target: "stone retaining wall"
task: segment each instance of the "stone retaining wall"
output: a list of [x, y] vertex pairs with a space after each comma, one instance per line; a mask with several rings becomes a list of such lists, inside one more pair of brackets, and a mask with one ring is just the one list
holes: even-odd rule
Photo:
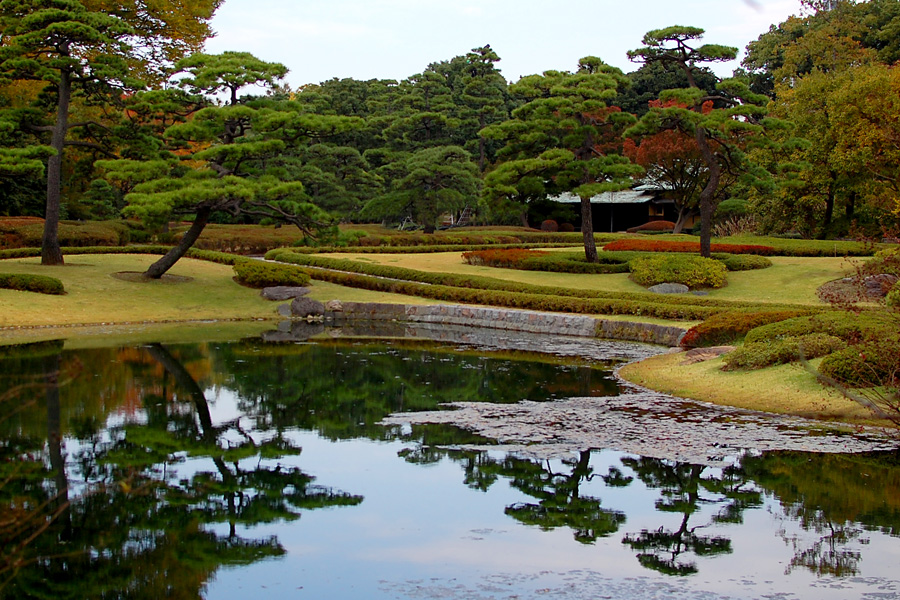
[[480, 327], [536, 333], [585, 337], [593, 337], [676, 346], [685, 332], [683, 328], [625, 321], [617, 321], [577, 315], [459, 305], [412, 305], [344, 302], [340, 311], [326, 311], [324, 318], [337, 324], [359, 320], [382, 321], [395, 321]]

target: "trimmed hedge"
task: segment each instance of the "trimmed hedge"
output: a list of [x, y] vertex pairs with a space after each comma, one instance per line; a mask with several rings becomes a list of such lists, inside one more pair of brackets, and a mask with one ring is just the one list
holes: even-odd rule
[[685, 348], [704, 347], [724, 345], [733, 343], [742, 337], [747, 336], [745, 343], [749, 342], [748, 332], [754, 331], [761, 326], [773, 323], [777, 323], [809, 313], [808, 310], [775, 310], [748, 312], [726, 311], [712, 316], [705, 321], [689, 329], [681, 341], [681, 346]]
[[26, 274], [4, 274], [0, 273], [0, 289], [6, 289], [39, 293], [51, 295], [60, 295], [65, 294], [63, 283], [58, 279], [49, 276]]
[[796, 337], [792, 337], [772, 342], [761, 342], [746, 344], [727, 354], [723, 358], [725, 365], [722, 370], [731, 370], [744, 369], [753, 370], [775, 365], [789, 363], [799, 359], [802, 351], [802, 356], [807, 359], [817, 358], [842, 350], [847, 347], [847, 342], [837, 337], [820, 333], [816, 333]]
[[763, 256], [748, 254], [735, 254], [717, 253], [712, 255], [712, 258], [721, 262], [725, 265], [728, 271], [741, 271], [761, 269], [770, 267], [773, 265], [772, 261]]
[[631, 274], [631, 279], [640, 285], [647, 287], [663, 283], [681, 283], [693, 289], [700, 288], [719, 288], [725, 286], [727, 282], [727, 270], [724, 264], [715, 260], [691, 255], [661, 254], [636, 258], [628, 263]]
[[760, 326], [747, 333], [745, 343], [770, 342], [789, 337], [795, 337], [815, 333], [826, 333], [840, 338], [852, 344], [877, 335], [879, 331], [892, 330], [892, 323], [887, 315], [872, 311], [855, 314], [844, 311], [830, 311], [818, 314], [793, 318]]
[[671, 233], [674, 229], [676, 224], [674, 222], [663, 220], [656, 220], [625, 230], [629, 233], [648, 232], [667, 232]]
[[[670, 252], [677, 253], [700, 253], [700, 243], [689, 241], [674, 241], [634, 238], [628, 238], [615, 241], [605, 245], [603, 250], [614, 251]], [[711, 252], [721, 252], [737, 254], [776, 255], [776, 249], [770, 246], [714, 243], [711, 247]]]
[[819, 366], [820, 373], [850, 387], [875, 387], [885, 385], [896, 385], [900, 374], [900, 344], [896, 338], [891, 343], [871, 342], [851, 346], [827, 356], [822, 361]]
[[[268, 252], [266, 259], [316, 267], [307, 271], [313, 278], [353, 287], [414, 295], [442, 300], [452, 300], [450, 292], [431, 292], [430, 288], [478, 288], [487, 294], [482, 297], [464, 301], [493, 304], [502, 300], [493, 298], [490, 294], [504, 292], [533, 296], [554, 296], [594, 301], [593, 305], [584, 305], [582, 312], [596, 312], [600, 314], [629, 314], [674, 319], [702, 319], [724, 310], [759, 310], [759, 304], [691, 296], [669, 296], [650, 293], [623, 293], [526, 284], [485, 277], [417, 271], [405, 268], [370, 264], [356, 261], [301, 254], [285, 249]], [[816, 309], [802, 308], [795, 310], [794, 314], [808, 314]], [[570, 308], [546, 309], [575, 312], [571, 304], [565, 304]], [[770, 308], [797, 309], [789, 304], [782, 307], [765, 305]], [[496, 304], [502, 306], [520, 306], [511, 304]], [[427, 286], [415, 286], [420, 283], [431, 284]]]
[[628, 272], [628, 257], [620, 253], [601, 253], [598, 263], [588, 263], [582, 253], [543, 252], [527, 249], [517, 248], [515, 249], [501, 249], [481, 250], [463, 253], [462, 257], [465, 262], [472, 265], [525, 270], [583, 274], [603, 274]]
[[525, 249], [552, 248], [569, 248], [581, 245], [572, 243], [514, 243], [510, 244], [444, 245], [392, 246], [298, 246], [289, 248], [293, 252], [307, 254], [336, 253], [369, 254], [417, 254], [451, 252], [460, 252], [490, 250]]
[[258, 260], [243, 260], [236, 262], [233, 266], [238, 282], [249, 287], [260, 288], [275, 286], [306, 286], [310, 280], [310, 276], [299, 268], [289, 265], [265, 262]]

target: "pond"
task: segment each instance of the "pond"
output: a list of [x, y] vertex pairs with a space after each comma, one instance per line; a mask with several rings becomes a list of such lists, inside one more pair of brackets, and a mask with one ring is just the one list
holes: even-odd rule
[[0, 474], [0, 598], [356, 598], [393, 599], [900, 598], [900, 453], [875, 450], [896, 445], [876, 432], [857, 435], [827, 432], [808, 423], [687, 403], [622, 386], [611, 371], [618, 363], [661, 351], [638, 344], [441, 328], [426, 331], [326, 330], [320, 326], [291, 325], [232, 341], [197, 326], [193, 343], [150, 338], [113, 344], [55, 341], [0, 347], [2, 470]]

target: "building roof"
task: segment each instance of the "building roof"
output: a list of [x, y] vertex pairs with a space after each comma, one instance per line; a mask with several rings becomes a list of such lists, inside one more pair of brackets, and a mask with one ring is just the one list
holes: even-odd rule
[[[635, 190], [625, 190], [614, 192], [607, 192], [591, 197], [591, 204], [640, 204], [649, 202], [654, 199], [655, 194], [648, 190]], [[548, 197], [550, 200], [562, 203], [580, 203], [580, 198], [576, 195], [569, 193], [564, 193], [557, 196]]]

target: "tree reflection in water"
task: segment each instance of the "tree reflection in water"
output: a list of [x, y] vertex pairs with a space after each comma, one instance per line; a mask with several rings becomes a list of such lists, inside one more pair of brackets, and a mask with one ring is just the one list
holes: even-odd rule
[[[271, 345], [250, 341], [228, 344], [130, 347], [68, 352], [59, 343], [0, 350], [4, 389], [0, 436], [0, 598], [199, 598], [217, 570], [282, 555], [285, 551], [276, 537], [253, 538], [253, 525], [296, 520], [305, 509], [358, 504], [363, 498], [315, 485], [312, 477], [295, 466], [300, 449], [290, 435], [298, 430], [315, 432], [325, 439], [404, 440], [403, 460], [426, 466], [449, 458], [461, 467], [463, 485], [486, 492], [502, 480], [526, 497], [502, 504], [505, 515], [540, 530], [566, 529], [582, 544], [606, 544], [635, 555], [642, 566], [667, 575], [686, 575], [703, 569], [704, 561], [738, 550], [742, 538], [738, 528], [749, 511], [779, 504], [786, 524], [781, 537], [794, 554], [787, 569], [843, 578], [860, 572], [861, 547], [870, 531], [900, 534], [900, 460], [895, 455], [827, 456], [785, 452], [744, 457], [738, 465], [717, 468], [628, 455], [615, 465], [599, 470], [586, 449], [564, 460], [546, 461], [465, 448], [492, 442], [453, 426], [427, 425], [402, 431], [377, 424], [392, 411], [433, 410], [442, 402], [478, 399], [496, 403], [606, 392], [613, 385], [595, 365], [552, 364], [527, 356], [493, 358], [412, 344], [383, 346], [373, 342]], [[627, 507], [609, 507], [609, 497], [616, 488], [638, 488], [637, 481], [649, 490], [661, 523], [668, 514], [676, 520], [660, 527], [654, 520], [625, 533]], [[241, 416], [217, 421], [206, 394], [209, 388], [233, 392]]]
[[[46, 438], [14, 436], [12, 430], [3, 436], [3, 469], [16, 471], [11, 483], [0, 488], [3, 515], [2, 596], [12, 598], [200, 598], [207, 581], [220, 566], [246, 564], [285, 553], [277, 538], [254, 539], [240, 535], [237, 527], [297, 519], [303, 509], [359, 504], [363, 498], [312, 484], [313, 478], [297, 468], [280, 464], [277, 459], [298, 454], [301, 450], [279, 435], [244, 430], [239, 419], [214, 425], [205, 393], [177, 355], [158, 343], [146, 348], [146, 356], [137, 355], [132, 367], [137, 379], [148, 370], [148, 356], [164, 370], [163, 395], [145, 395], [146, 425], [125, 424], [104, 432], [82, 425], [74, 461], [67, 468], [63, 454], [58, 377], [61, 352], [35, 356], [26, 346], [13, 360], [19, 363], [39, 362], [43, 365], [47, 429]], [[228, 532], [223, 535], [207, 528], [216, 523], [228, 523]], [[204, 470], [202, 465], [211, 463], [215, 470]]]

